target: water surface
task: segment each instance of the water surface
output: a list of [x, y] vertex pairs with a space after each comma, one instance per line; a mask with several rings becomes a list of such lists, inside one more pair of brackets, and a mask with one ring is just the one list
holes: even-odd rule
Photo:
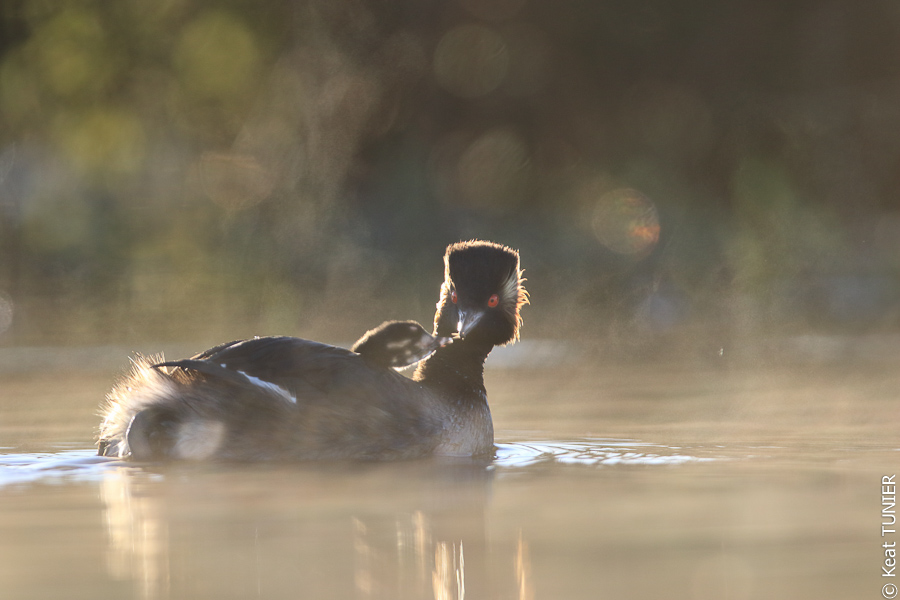
[[880, 478], [900, 470], [897, 440], [899, 377], [880, 366], [844, 368], [817, 366], [741, 370], [671, 366], [590, 368], [557, 366], [551, 369], [493, 369], [486, 378], [497, 430], [497, 455], [490, 460], [428, 460], [389, 464], [138, 465], [92, 456], [97, 404], [113, 375], [9, 374], [0, 379], [0, 586], [8, 598], [591, 598], [882, 598], [882, 539]]

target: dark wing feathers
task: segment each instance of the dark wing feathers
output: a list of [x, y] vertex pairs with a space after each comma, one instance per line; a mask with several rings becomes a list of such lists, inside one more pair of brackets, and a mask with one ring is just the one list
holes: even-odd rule
[[[308, 456], [354, 455], [376, 457], [417, 455], [422, 451], [414, 449], [421, 443], [431, 444], [441, 425], [426, 409], [428, 393], [422, 385], [388, 369], [370, 367], [360, 355], [342, 348], [292, 337], [263, 337], [221, 345], [188, 359], [159, 363], [153, 367], [175, 369], [169, 373], [174, 379], [184, 381], [200, 377], [213, 387], [224, 391], [231, 388], [235, 396], [244, 396], [256, 386], [247, 376], [281, 387], [296, 398], [295, 445], [302, 454]], [[252, 413], [240, 418], [246, 428], [262, 423]], [[240, 405], [258, 413], [261, 405], [244, 400]], [[234, 411], [241, 409], [235, 401]]]
[[173, 361], [168, 361], [151, 365], [155, 369], [160, 369], [164, 367], [171, 368], [175, 368], [197, 372], [212, 377], [243, 384], [248, 382], [247, 378], [236, 371], [207, 360], [187, 359]]
[[333, 389], [342, 378], [365, 379], [368, 372], [359, 356], [345, 349], [313, 341], [290, 337], [262, 337], [227, 344], [208, 350], [190, 359], [215, 365], [201, 371], [213, 377], [219, 369], [260, 379], [278, 386], [298, 397], [307, 393], [310, 387], [326, 393]]

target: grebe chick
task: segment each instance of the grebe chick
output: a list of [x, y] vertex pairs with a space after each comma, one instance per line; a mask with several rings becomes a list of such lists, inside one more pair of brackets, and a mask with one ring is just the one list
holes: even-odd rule
[[266, 337], [226, 343], [182, 361], [136, 358], [132, 373], [118, 382], [108, 394], [99, 435], [99, 454], [135, 460], [307, 460], [334, 459], [377, 460], [404, 459], [435, 455], [470, 456], [489, 454], [493, 449], [493, 428], [483, 380], [483, 362], [494, 346], [517, 341], [521, 324], [520, 309], [527, 301], [517, 251], [494, 243], [475, 241], [450, 244], [444, 256], [444, 277], [434, 322], [434, 337], [456, 339], [437, 348], [419, 364], [411, 379], [366, 360], [365, 356], [346, 349], [292, 337]]
[[361, 355], [368, 364], [385, 368], [403, 369], [426, 358], [439, 348], [452, 343], [452, 337], [433, 337], [416, 321], [387, 321], [378, 327], [367, 332], [352, 346], [351, 350]]

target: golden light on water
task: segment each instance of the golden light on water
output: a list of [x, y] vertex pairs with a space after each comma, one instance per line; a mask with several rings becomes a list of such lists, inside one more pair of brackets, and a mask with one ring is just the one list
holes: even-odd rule
[[598, 200], [593, 213], [592, 225], [595, 236], [605, 246], [616, 253], [628, 255], [647, 255], [659, 242], [660, 228], [658, 213], [652, 201], [640, 192], [629, 188], [619, 188], [606, 193]]

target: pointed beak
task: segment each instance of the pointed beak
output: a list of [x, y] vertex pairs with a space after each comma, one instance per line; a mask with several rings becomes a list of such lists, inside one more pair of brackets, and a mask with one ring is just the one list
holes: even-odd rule
[[452, 343], [453, 339], [449, 337], [433, 337], [428, 334], [428, 338], [423, 345], [428, 354], [432, 353], [439, 348], [446, 346]]
[[461, 310], [459, 312], [459, 319], [457, 329], [460, 338], [463, 338], [475, 327], [482, 317], [484, 313], [480, 311], [469, 311], [465, 312]]

